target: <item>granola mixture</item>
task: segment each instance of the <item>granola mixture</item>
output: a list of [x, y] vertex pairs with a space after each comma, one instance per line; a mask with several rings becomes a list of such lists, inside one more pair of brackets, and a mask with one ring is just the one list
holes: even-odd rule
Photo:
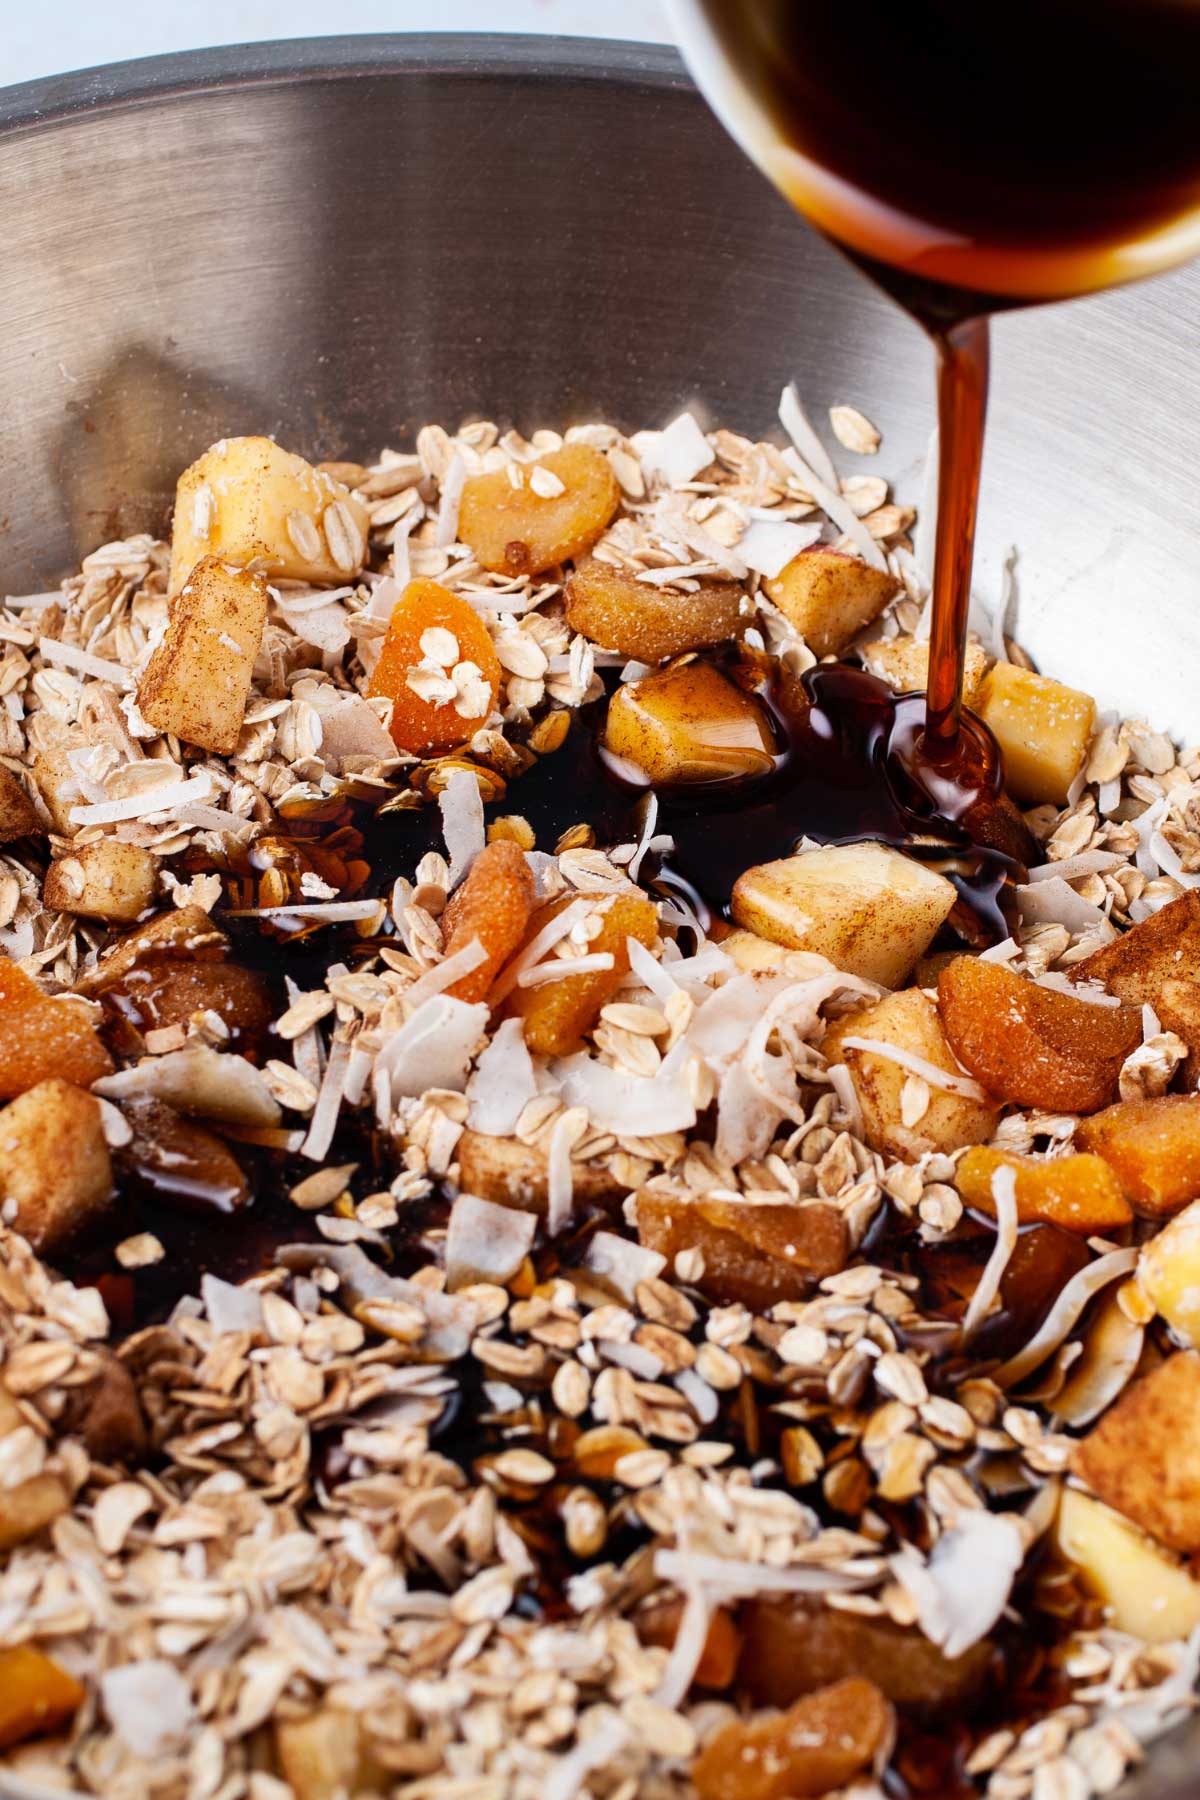
[[[755, 780], [778, 761], [762, 669], [797, 693], [820, 660], [848, 656], [903, 693], [926, 671], [921, 534], [876, 473], [842, 475], [790, 390], [783, 449], [680, 418], [661, 432], [422, 430], [413, 451], [313, 469], [261, 438], [220, 443], [181, 477], [172, 540], [106, 544], [54, 593], [8, 599], [0, 620], [0, 1443], [0, 1791], [175, 1800], [511, 1800], [750, 1800], [918, 1793], [1068, 1800], [1111, 1791], [1153, 1737], [1189, 1710], [1200, 1654], [1200, 1437], [1200, 1097], [1200, 755], [1032, 671], [998, 615], [980, 619], [967, 670], [970, 701], [996, 732], [1039, 859], [1007, 882], [1008, 933], [985, 949], [946, 870], [882, 844], [792, 845], [734, 875], [731, 927], [674, 882], [655, 786]], [[627, 841], [612, 841], [560, 791], [553, 836], [522, 799], [599, 711], [609, 767], [650, 782]], [[880, 433], [848, 405], [829, 424], [855, 459], [877, 454]]]

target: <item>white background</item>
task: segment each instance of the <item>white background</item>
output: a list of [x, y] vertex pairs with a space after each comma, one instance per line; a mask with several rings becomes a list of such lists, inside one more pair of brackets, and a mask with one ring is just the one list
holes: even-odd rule
[[483, 30], [557, 33], [665, 41], [670, 37], [663, 0], [436, 0], [313, 0], [88, 0], [59, 0], [51, 6], [33, 0], [0, 0], [0, 82], [15, 82], [117, 60], [203, 46], [269, 39], [368, 32]]

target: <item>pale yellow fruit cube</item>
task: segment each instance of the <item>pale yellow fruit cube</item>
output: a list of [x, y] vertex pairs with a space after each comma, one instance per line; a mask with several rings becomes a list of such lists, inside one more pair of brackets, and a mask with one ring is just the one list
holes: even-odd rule
[[1010, 663], [996, 663], [980, 687], [975, 710], [993, 732], [1004, 755], [1007, 790], [1023, 804], [1065, 804], [1071, 784], [1083, 765], [1094, 723], [1095, 703], [1090, 695]]
[[1183, 1566], [1131, 1524], [1102, 1503], [1074, 1489], [1063, 1489], [1054, 1534], [1059, 1553], [1078, 1567], [1101, 1600], [1110, 1608], [1113, 1625], [1149, 1643], [1164, 1643], [1187, 1637], [1200, 1622], [1200, 1585]]
[[373, 1791], [390, 1784], [377, 1782], [381, 1772], [373, 1758], [360, 1716], [342, 1709], [328, 1708], [301, 1718], [276, 1720], [275, 1729], [276, 1745], [280, 1767], [295, 1800], [342, 1800], [367, 1788]]
[[46, 876], [43, 893], [44, 903], [49, 910], [111, 922], [133, 922], [152, 904], [157, 886], [158, 859], [146, 849], [107, 838], [83, 846], [73, 847], [67, 856], [51, 864]]
[[147, 664], [137, 691], [137, 706], [148, 723], [189, 743], [226, 755], [236, 748], [267, 615], [268, 595], [265, 577], [209, 555], [194, 568], [173, 603], [166, 633]]
[[218, 441], [182, 474], [177, 485], [172, 534], [169, 592], [176, 594], [201, 556], [213, 555], [240, 566], [252, 566], [267, 574], [322, 585], [337, 585], [358, 574], [366, 558], [369, 518], [366, 507], [341, 482], [265, 437], [236, 437]]
[[1200, 1347], [1200, 1200], [1196, 1200], [1180, 1212], [1155, 1236], [1142, 1247], [1135, 1276], [1138, 1289], [1165, 1320], [1179, 1341], [1189, 1347]]
[[848, 1066], [863, 1117], [863, 1135], [872, 1149], [913, 1162], [926, 1153], [948, 1153], [989, 1140], [999, 1117], [999, 1104], [943, 1090], [883, 1054], [843, 1047], [847, 1038], [871, 1039], [903, 1050], [960, 1081], [965, 1078], [942, 1032], [937, 1008], [919, 988], [910, 988], [888, 995], [874, 1004], [836, 1021], [826, 1034], [822, 1047], [828, 1061]]
[[99, 1103], [90, 1093], [55, 1077], [27, 1089], [0, 1112], [0, 1198], [15, 1209], [14, 1227], [40, 1252], [51, 1251], [106, 1211], [114, 1197], [111, 1162]]
[[[861, 654], [868, 670], [887, 682], [897, 693], [924, 692], [928, 686], [929, 642], [909, 636], [877, 640], [861, 647]], [[980, 687], [987, 673], [988, 659], [981, 645], [972, 640], [967, 645], [964, 664], [963, 703], [970, 708], [975, 708]]]
[[955, 888], [942, 875], [882, 844], [866, 843], [845, 846], [823, 846], [745, 871], [733, 887], [732, 917], [740, 925], [790, 949], [814, 951], [829, 958], [839, 969], [897, 988], [927, 948], [956, 901]]
[[649, 677], [619, 686], [609, 705], [603, 744], [610, 754], [638, 770], [652, 782], [714, 783], [770, 772], [776, 747], [768, 718], [760, 703], [706, 662], [692, 661], [672, 664]]
[[826, 549], [803, 550], [776, 576], [763, 582], [765, 593], [801, 635], [815, 656], [840, 655], [899, 592], [902, 584], [896, 578], [856, 557]]
[[33, 764], [33, 778], [52, 819], [54, 829], [63, 836], [72, 836], [76, 828], [71, 817], [72, 808], [84, 802], [82, 789], [69, 759], [69, 754], [65, 744], [51, 745], [37, 755]]

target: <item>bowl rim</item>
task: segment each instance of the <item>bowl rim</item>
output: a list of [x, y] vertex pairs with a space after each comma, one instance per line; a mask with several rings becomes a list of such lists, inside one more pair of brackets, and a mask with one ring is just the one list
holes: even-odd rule
[[674, 46], [629, 40], [522, 33], [448, 32], [444, 33], [378, 33], [272, 40], [182, 51], [127, 60], [0, 87], [0, 136], [57, 126], [79, 117], [206, 93], [385, 75], [492, 78], [518, 74], [524, 79], [597, 83], [696, 92]]

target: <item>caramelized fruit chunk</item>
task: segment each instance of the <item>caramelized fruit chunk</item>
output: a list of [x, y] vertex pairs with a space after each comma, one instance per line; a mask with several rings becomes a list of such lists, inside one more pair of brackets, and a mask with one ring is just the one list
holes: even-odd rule
[[228, 939], [202, 908], [187, 906], [160, 914], [110, 944], [93, 967], [82, 972], [76, 985], [79, 993], [97, 997], [122, 980], [133, 970], [170, 960], [183, 960], [209, 963], [221, 960], [229, 950]]
[[85, 1690], [72, 1675], [30, 1643], [0, 1650], [0, 1752], [33, 1737], [57, 1731], [69, 1723], [85, 1698]]
[[802, 550], [777, 576], [764, 581], [765, 593], [801, 635], [816, 657], [839, 656], [901, 590], [900, 580], [856, 557], [825, 549]]
[[740, 628], [743, 591], [735, 582], [704, 583], [693, 593], [670, 592], [640, 580], [628, 572], [594, 557], [580, 562], [567, 580], [565, 595], [567, 620], [571, 628], [597, 645], [651, 665], [685, 653], [711, 647], [734, 637]]
[[1185, 1208], [1142, 1247], [1135, 1276], [1137, 1287], [1145, 1298], [1165, 1320], [1178, 1339], [1193, 1347], [1200, 1346], [1200, 1203], [1200, 1199]]
[[803, 1298], [815, 1281], [844, 1268], [849, 1254], [849, 1238], [844, 1217], [837, 1208], [822, 1203], [764, 1202], [662, 1193], [647, 1189], [637, 1195], [637, 1228], [640, 1243], [672, 1260], [681, 1251], [699, 1249], [705, 1266], [693, 1284], [716, 1304], [742, 1304], [759, 1314], [778, 1302]]
[[1075, 981], [1097, 981], [1127, 1003], [1157, 1005], [1162, 986], [1170, 980], [1200, 979], [1200, 891], [1192, 889], [1164, 906], [1073, 967], [1071, 974]]
[[82, 1088], [113, 1070], [112, 1060], [95, 1032], [92, 1008], [75, 998], [48, 998], [28, 975], [6, 958], [0, 957], [0, 1099], [11, 1099], [44, 1080], [57, 1076]]
[[918, 987], [890, 994], [872, 1005], [838, 1019], [827, 1031], [821, 1047], [828, 1063], [844, 1063], [849, 1069], [863, 1117], [863, 1134], [871, 1148], [912, 1162], [929, 1153], [948, 1154], [991, 1137], [1000, 1109], [988, 1100], [980, 1101], [925, 1084], [924, 1108], [911, 1100], [913, 1079], [909, 1070], [891, 1058], [858, 1049], [842, 1049], [846, 1038], [867, 1038], [891, 1045], [915, 1055], [957, 1079], [962, 1074], [943, 1035], [936, 1007]]
[[1200, 1353], [1180, 1350], [1129, 1387], [1074, 1448], [1071, 1467], [1098, 1497], [1167, 1548], [1190, 1557], [1200, 1551]]
[[486, 960], [447, 989], [448, 994], [471, 1004], [485, 999], [499, 970], [522, 943], [534, 907], [535, 883], [524, 854], [514, 842], [501, 840], [488, 844], [477, 856], [467, 876], [449, 900], [441, 919], [445, 956], [451, 956], [478, 938], [486, 953]]
[[1187, 1638], [1200, 1622], [1200, 1584], [1183, 1567], [1117, 1513], [1087, 1495], [1070, 1488], [1062, 1490], [1053, 1539], [1060, 1554], [1081, 1571], [1090, 1586], [1109, 1609], [1114, 1627], [1152, 1645]]
[[[548, 1161], [545, 1149], [513, 1138], [500, 1138], [465, 1129], [454, 1152], [459, 1164], [459, 1190], [496, 1203], [544, 1214], [548, 1205]], [[629, 1191], [629, 1185], [611, 1172], [603, 1159], [595, 1158], [572, 1164], [572, 1181], [575, 1203], [606, 1203]]]
[[955, 1183], [965, 1204], [994, 1218], [993, 1176], [1001, 1168], [1013, 1169], [1019, 1223], [1049, 1223], [1085, 1236], [1119, 1230], [1130, 1224], [1134, 1215], [1111, 1168], [1097, 1155], [1079, 1154], [1045, 1160], [979, 1146], [969, 1149], [956, 1168]]
[[366, 555], [369, 516], [364, 505], [335, 479], [265, 437], [235, 437], [218, 441], [184, 472], [178, 481], [173, 519], [169, 591], [176, 594], [200, 558], [209, 555], [243, 567], [253, 565], [267, 574], [318, 584], [338, 584], [359, 571]]
[[531, 464], [517, 465], [521, 479], [515, 487], [507, 468], [470, 478], [464, 485], [459, 512], [459, 535], [486, 569], [512, 576], [533, 574], [580, 556], [592, 547], [616, 513], [620, 498], [619, 484], [605, 456], [583, 444], [568, 444]]
[[53, 1077], [28, 1088], [0, 1112], [0, 1196], [15, 1209], [15, 1226], [39, 1253], [51, 1251], [93, 1223], [107, 1210], [113, 1197], [112, 1169], [99, 1102], [89, 1092]]
[[0, 763], [0, 843], [6, 843], [31, 834], [44, 835], [44, 829], [31, 800], [17, 777], [4, 765]]
[[[731, 1613], [726, 1607], [716, 1607], [711, 1614], [704, 1647], [693, 1678], [695, 1687], [721, 1692], [731, 1687], [737, 1668], [742, 1639]], [[638, 1611], [634, 1620], [641, 1643], [669, 1649], [673, 1648], [684, 1610], [682, 1601], [670, 1596], [652, 1601]]]
[[48, 909], [111, 923], [131, 923], [152, 904], [157, 886], [158, 859], [146, 849], [105, 837], [87, 845], [73, 846], [68, 854], [50, 865], [44, 882], [43, 901]]
[[603, 743], [610, 754], [639, 770], [653, 784], [725, 782], [768, 773], [774, 765], [775, 745], [770, 721], [761, 703], [703, 661], [685, 661], [618, 688], [609, 703]]
[[[1000, 1311], [986, 1318], [972, 1344], [979, 1357], [1007, 1357], [1027, 1343], [1043, 1322], [1062, 1288], [1092, 1260], [1086, 1240], [1050, 1224], [1022, 1228], [1001, 1280]], [[996, 1240], [990, 1231], [976, 1239], [924, 1248], [920, 1266], [927, 1305], [953, 1319], [962, 1318]]]
[[920, 863], [882, 844], [863, 843], [841, 846], [822, 846], [746, 870], [734, 884], [731, 913], [738, 924], [787, 947], [824, 954], [841, 970], [897, 988], [950, 913], [957, 897], [952, 883]]
[[301, 1718], [276, 1720], [275, 1735], [280, 1770], [295, 1800], [345, 1800], [366, 1790], [373, 1793], [385, 1791], [391, 1784], [375, 1760], [359, 1713], [330, 1707]]
[[121, 1156], [132, 1177], [157, 1199], [189, 1211], [234, 1212], [246, 1204], [251, 1195], [240, 1166], [220, 1138], [159, 1100], [143, 1099], [126, 1103], [124, 1110], [133, 1131], [133, 1140]]
[[887, 1617], [841, 1611], [811, 1597], [774, 1597], [749, 1600], [739, 1615], [745, 1642], [737, 1675], [756, 1705], [787, 1707], [798, 1698], [851, 1675], [862, 1675], [904, 1712], [921, 1719], [960, 1714], [980, 1695], [993, 1656], [990, 1644], [981, 1641], [956, 1659], [949, 1659], [918, 1630], [900, 1626]]
[[392, 701], [391, 737], [399, 750], [418, 755], [447, 750], [469, 739], [495, 707], [502, 671], [488, 630], [469, 603], [431, 579], [411, 581], [393, 610], [379, 659], [367, 689], [368, 696], [382, 696]]
[[1153, 1004], [1163, 1030], [1176, 1033], [1187, 1047], [1188, 1054], [1181, 1071], [1183, 1086], [1191, 1092], [1200, 1085], [1200, 981], [1173, 978], [1166, 980], [1156, 994]]
[[61, 1477], [52, 1473], [41, 1473], [7, 1488], [0, 1487], [0, 1554], [35, 1536], [67, 1511], [72, 1497]]
[[1200, 1095], [1189, 1094], [1119, 1102], [1079, 1124], [1074, 1139], [1081, 1149], [1093, 1152], [1110, 1166], [1135, 1211], [1146, 1217], [1161, 1218], [1177, 1213], [1200, 1194]]
[[263, 576], [207, 555], [191, 570], [174, 600], [165, 634], [151, 655], [137, 687], [137, 706], [149, 724], [188, 743], [228, 756], [237, 746], [268, 609], [267, 583]]
[[[929, 642], [911, 637], [878, 640], [862, 646], [860, 652], [866, 667], [900, 693], [925, 691], [928, 683]], [[974, 707], [988, 665], [986, 653], [973, 639], [966, 647], [963, 681], [962, 701], [965, 706]]]
[[1039, 985], [995, 963], [963, 955], [947, 965], [938, 980], [938, 999], [943, 1029], [958, 1061], [1000, 1100], [1044, 1110], [1083, 1113], [1096, 1112], [1112, 1098], [1123, 1061], [1142, 1041], [1141, 1015], [1130, 1009], [1097, 1005]]
[[231, 963], [179, 961], [151, 964], [132, 973], [120, 986], [105, 990], [124, 1016], [129, 1017], [142, 1032], [185, 1025], [198, 1013], [212, 1012], [221, 1018], [228, 1029], [231, 1047], [242, 1049], [258, 1040], [271, 1024], [273, 1013], [269, 992], [263, 979], [254, 972]]
[[600, 915], [600, 929], [587, 945], [588, 955], [612, 955], [612, 968], [568, 976], [539, 985], [515, 989], [509, 1002], [510, 1013], [523, 1019], [526, 1044], [532, 1053], [548, 1056], [565, 1055], [579, 1048], [582, 1038], [594, 1025], [600, 1012], [629, 972], [627, 941], [631, 937], [648, 949], [656, 942], [658, 926], [656, 907], [642, 896], [621, 894], [613, 898]]
[[1091, 696], [1011, 663], [995, 663], [978, 692], [975, 710], [995, 735], [1004, 757], [1005, 785], [1013, 797], [1025, 804], [1065, 804], [1069, 789], [1084, 762], [1095, 716], [1095, 703]]
[[851, 1677], [803, 1698], [787, 1711], [732, 1721], [715, 1731], [692, 1767], [692, 1781], [701, 1800], [807, 1800], [841, 1787], [888, 1754], [895, 1729], [892, 1708], [871, 1681]]

